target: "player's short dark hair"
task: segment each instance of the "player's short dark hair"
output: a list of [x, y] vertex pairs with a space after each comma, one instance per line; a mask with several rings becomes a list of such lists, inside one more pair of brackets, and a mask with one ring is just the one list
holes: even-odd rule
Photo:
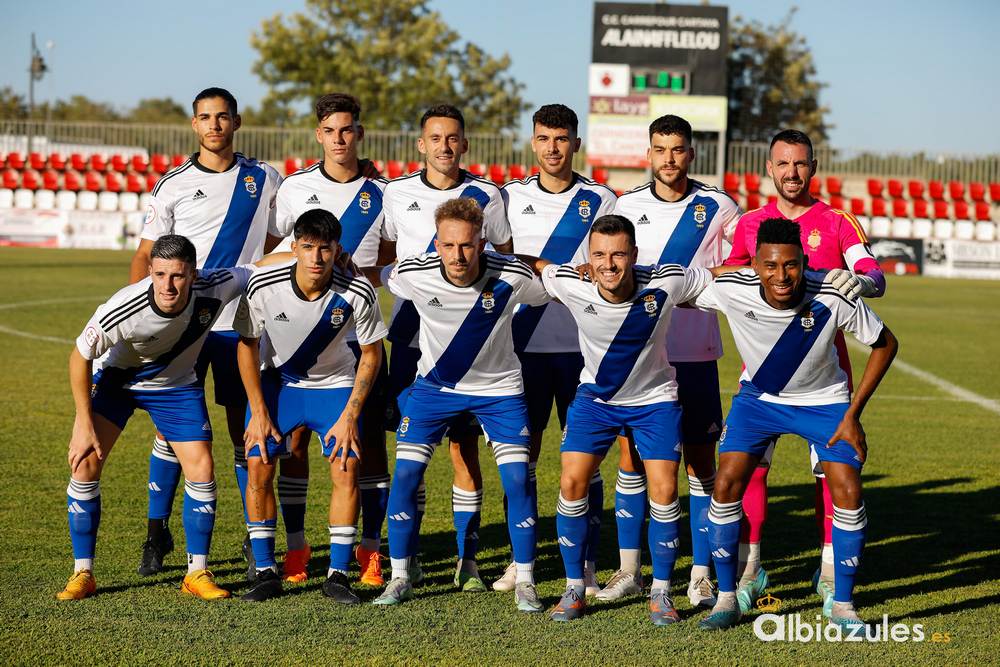
[[541, 106], [532, 116], [532, 120], [533, 126], [538, 124], [555, 129], [569, 129], [575, 136], [578, 131], [578, 118], [575, 112], [565, 105], [556, 103]]
[[779, 132], [772, 138], [769, 149], [769, 155], [775, 144], [779, 142], [791, 144], [806, 145], [808, 152], [809, 160], [813, 160], [813, 145], [808, 135], [801, 131], [794, 129], [786, 129]]
[[481, 229], [484, 223], [484, 217], [482, 209], [477, 201], [468, 197], [458, 197], [444, 202], [435, 209], [434, 217], [436, 226], [445, 220], [457, 220], [469, 223]]
[[293, 227], [293, 234], [296, 241], [303, 239], [310, 239], [327, 243], [334, 242], [339, 243], [342, 233], [342, 227], [340, 222], [334, 214], [324, 209], [314, 208], [305, 212], [298, 217]]
[[781, 218], [769, 218], [762, 221], [757, 232], [756, 248], [758, 251], [763, 244], [794, 245], [801, 250], [802, 246], [799, 226], [796, 222]]
[[654, 134], [673, 135], [679, 135], [683, 137], [689, 145], [693, 142], [693, 134], [692, 127], [688, 121], [681, 117], [667, 114], [656, 119], [649, 125], [649, 136], [651, 141]]
[[627, 235], [630, 241], [632, 248], [636, 246], [635, 228], [632, 222], [624, 216], [615, 214], [610, 214], [599, 217], [595, 220], [590, 229], [590, 234], [615, 235], [623, 233]]
[[464, 117], [460, 110], [455, 106], [451, 104], [437, 104], [426, 110], [421, 118], [420, 125], [421, 131], [429, 119], [436, 117], [450, 118], [458, 121], [461, 129], [464, 133], [465, 127], [465, 122]]
[[150, 257], [152, 259], [156, 258], [166, 260], [179, 260], [188, 263], [194, 268], [197, 266], [197, 254], [196, 249], [192, 242], [184, 236], [176, 234], [168, 234], [160, 237], [154, 242], [151, 250]]
[[198, 102], [204, 99], [219, 98], [223, 99], [227, 104], [228, 109], [231, 116], [236, 116], [238, 113], [238, 106], [236, 98], [226, 89], [219, 87], [210, 87], [203, 90], [197, 94], [192, 103], [192, 111], [195, 116], [197, 113], [197, 106]]
[[354, 121], [360, 120], [361, 107], [360, 103], [354, 96], [343, 93], [331, 93], [320, 96], [316, 101], [315, 106], [315, 111], [318, 122], [321, 122], [334, 113], [350, 113]]

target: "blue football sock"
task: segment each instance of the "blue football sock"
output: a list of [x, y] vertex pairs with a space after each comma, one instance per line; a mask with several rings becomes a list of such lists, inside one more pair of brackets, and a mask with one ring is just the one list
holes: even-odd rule
[[479, 538], [478, 531], [480, 527], [483, 493], [482, 488], [475, 491], [467, 491], [453, 485], [452, 503], [453, 507], [453, 521], [456, 532], [456, 537], [459, 559], [475, 560], [477, 555]]
[[653, 567], [653, 576], [655, 580], [668, 581], [672, 578], [672, 574], [680, 543], [679, 534], [680, 503], [676, 500], [668, 505], [659, 504], [649, 500], [650, 523], [648, 531], [648, 541]]
[[358, 528], [353, 525], [329, 525], [330, 550], [329, 569], [348, 574]]
[[[528, 462], [528, 479], [529, 493], [531, 497], [533, 516], [538, 517], [538, 503], [537, 480], [536, 472], [537, 462]], [[505, 512], [506, 510], [506, 497], [505, 499]]]
[[376, 541], [380, 539], [383, 523], [385, 519], [388, 502], [390, 483], [389, 473], [379, 475], [365, 476], [359, 478], [359, 485], [361, 501], [362, 525], [362, 538]]
[[148, 487], [148, 518], [166, 520], [171, 514], [173, 501], [181, 474], [181, 467], [169, 443], [154, 436], [152, 453], [150, 457]]
[[834, 601], [842, 603], [852, 602], [855, 578], [865, 543], [867, 520], [864, 503], [857, 510], [847, 510], [833, 506], [832, 542], [834, 554]]
[[527, 564], [534, 561], [537, 544], [536, 528], [537, 518], [534, 513], [528, 478], [528, 445], [517, 445], [493, 442], [493, 453], [497, 463], [502, 486], [508, 500], [507, 525], [515, 563]]
[[234, 468], [235, 476], [242, 503], [245, 522], [249, 522], [249, 518], [246, 507], [246, 490], [248, 482], [248, 467], [246, 459], [244, 446], [242, 443], [238, 445], [234, 445]]
[[216, 482], [214, 480], [207, 482], [193, 482], [186, 479], [183, 512], [183, 525], [185, 530], [187, 550], [189, 554], [208, 556], [215, 522], [217, 498]]
[[276, 570], [275, 548], [276, 518], [273, 518], [255, 522], [251, 521], [246, 524], [250, 539], [256, 567], [259, 570], [270, 568]]
[[309, 478], [301, 478], [279, 475], [277, 481], [277, 494], [281, 513], [286, 533], [287, 546], [288, 550], [299, 550], [305, 548], [306, 543], [304, 538], [306, 503]]
[[[95, 554], [97, 534], [101, 516], [101, 503], [100, 484], [99, 480], [87, 482], [70, 479], [67, 489], [67, 506], [69, 531], [73, 554], [76, 561], [91, 561], [91, 567]], [[78, 567], [74, 569], [93, 569], [85, 567]]]
[[600, 470], [596, 470], [588, 489], [588, 530], [585, 551], [585, 562], [596, 562], [599, 544], [601, 523], [604, 499], [604, 488]]
[[725, 593], [735, 593], [737, 581], [738, 555], [740, 524], [743, 513], [741, 500], [730, 503], [719, 503], [713, 498], [710, 502], [708, 517], [709, 527], [709, 543], [718, 581], [718, 591]]
[[711, 550], [709, 546], [708, 513], [715, 479], [714, 473], [711, 477], [701, 478], [689, 475], [690, 528], [691, 532], [692, 556], [692, 565], [697, 566], [709, 566], [711, 562]]
[[411, 555], [415, 558], [419, 556], [419, 543], [423, 517], [424, 517], [426, 505], [426, 486], [422, 479], [417, 489], [416, 510], [416, 515], [413, 521], [413, 528], [411, 537], [409, 550]]
[[560, 493], [557, 505], [556, 524], [559, 546], [563, 561], [567, 579], [574, 580], [582, 580], [584, 576], [584, 549], [588, 524], [587, 520], [588, 500], [587, 496], [579, 500], [567, 501]]
[[413, 549], [416, 542], [414, 534], [418, 532], [418, 490], [422, 485], [424, 473], [435, 446], [430, 444], [417, 445], [406, 443], [406, 451], [397, 446], [397, 457], [387, 508], [390, 557], [396, 559], [408, 558], [414, 555]]
[[647, 495], [646, 477], [642, 473], [630, 472], [619, 469], [616, 485], [615, 504], [615, 513], [618, 536], [619, 549], [640, 550], [642, 538], [642, 526], [646, 515]]

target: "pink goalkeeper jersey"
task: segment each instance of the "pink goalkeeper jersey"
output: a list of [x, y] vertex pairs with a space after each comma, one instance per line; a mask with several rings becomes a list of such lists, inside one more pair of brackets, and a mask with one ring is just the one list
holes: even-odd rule
[[[800, 225], [803, 249], [808, 258], [808, 266], [813, 269], [829, 269], [842, 268], [869, 275], [881, 286], [880, 293], [884, 290], [884, 279], [878, 264], [868, 247], [868, 240], [858, 220], [848, 212], [833, 208], [818, 199], [806, 212], [793, 221]], [[764, 207], [747, 212], [739, 219], [734, 233], [733, 246], [729, 256], [725, 261], [725, 265], [749, 265], [756, 252], [757, 232], [762, 221], [769, 218], [785, 218], [775, 203], [769, 203]]]

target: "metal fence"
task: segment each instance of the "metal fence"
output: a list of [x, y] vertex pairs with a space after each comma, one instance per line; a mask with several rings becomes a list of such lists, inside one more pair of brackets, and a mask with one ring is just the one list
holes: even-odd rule
[[[0, 152], [27, 151], [27, 136], [33, 136], [32, 149], [41, 152], [77, 152], [189, 154], [198, 148], [190, 126], [94, 122], [45, 122], [0, 120]], [[815, 151], [821, 173], [848, 176], [867, 176], [988, 182], [1000, 182], [1000, 155], [929, 155], [925, 153], [892, 153], [818, 145]], [[245, 127], [237, 133], [237, 146], [240, 151], [280, 166], [286, 157], [319, 157], [320, 152], [311, 129]], [[463, 160], [467, 164], [535, 164], [528, 142], [503, 134], [469, 134], [470, 150]], [[419, 161], [420, 157], [416, 148], [417, 132], [396, 132], [367, 130], [361, 152], [364, 156], [380, 160]], [[727, 147], [726, 171], [764, 173], [768, 150], [767, 143], [735, 142]], [[716, 141], [697, 141], [696, 173], [717, 174]], [[576, 155], [574, 167], [585, 171], [585, 152]]]

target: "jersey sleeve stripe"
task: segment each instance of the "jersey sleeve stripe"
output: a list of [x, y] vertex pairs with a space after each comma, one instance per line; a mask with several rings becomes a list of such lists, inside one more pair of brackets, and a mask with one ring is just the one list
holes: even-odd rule
[[136, 305], [128, 311], [122, 313], [117, 317], [107, 322], [107, 324], [101, 323], [102, 328], [106, 331], [110, 330], [114, 328], [124, 321], [148, 307], [150, 306], [148, 298], [147, 300]]
[[374, 304], [377, 298], [373, 289], [364, 282], [356, 279], [346, 279], [335, 275], [333, 279], [333, 284], [343, 289], [351, 291], [365, 299], [370, 304]]
[[272, 268], [255, 273], [248, 282], [248, 286], [252, 286], [256, 283], [269, 278], [283, 273], [287, 275], [290, 273], [290, 266], [282, 266], [277, 268]]
[[404, 266], [400, 268], [397, 268], [396, 273], [399, 274], [408, 272], [419, 271], [435, 270], [439, 269], [440, 264], [435, 263], [435, 264], [420, 266]]
[[151, 192], [152, 196], [157, 196], [165, 183], [170, 179], [186, 170], [192, 166], [190, 158], [180, 166], [175, 169], [168, 172], [158, 181]]
[[290, 280], [289, 276], [276, 276], [267, 281], [260, 281], [247, 289], [247, 298], [252, 299], [253, 297], [261, 288], [281, 283]]
[[143, 291], [142, 293], [128, 300], [124, 303], [115, 308], [104, 315], [99, 322], [103, 328], [105, 321], [114, 318], [116, 315], [129, 309], [138, 303], [146, 301], [148, 298], [148, 291]]
[[842, 216], [847, 219], [854, 229], [862, 243], [869, 243], [869, 240], [860, 223], [854, 215], [846, 211], [831, 208], [830, 210], [835, 213]]

